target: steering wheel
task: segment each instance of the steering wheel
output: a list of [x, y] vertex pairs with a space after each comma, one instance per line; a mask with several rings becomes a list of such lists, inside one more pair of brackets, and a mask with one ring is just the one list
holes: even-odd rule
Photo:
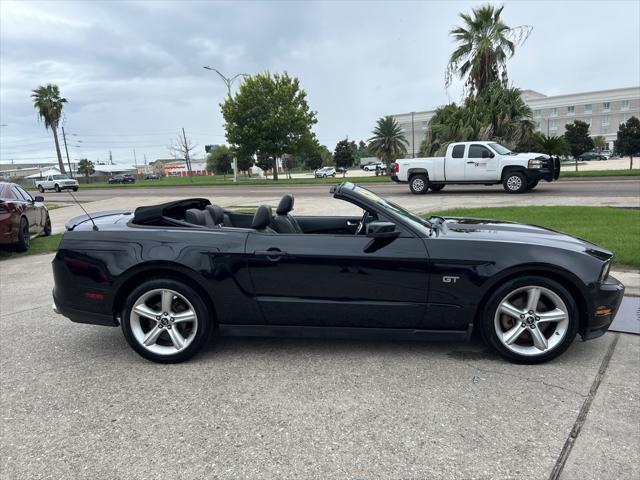
[[370, 216], [369, 212], [365, 210], [364, 209], [363, 215], [358, 226], [356, 230], [355, 235], [359, 235], [364, 232], [363, 231], [366, 224]]

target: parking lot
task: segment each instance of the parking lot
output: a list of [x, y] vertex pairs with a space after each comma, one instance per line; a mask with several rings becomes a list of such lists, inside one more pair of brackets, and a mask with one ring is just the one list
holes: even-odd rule
[[[281, 339], [215, 339], [204, 353], [188, 363], [162, 366], [144, 361], [129, 348], [118, 329], [75, 324], [51, 312], [51, 254], [2, 261], [0, 344], [2, 431], [0, 450], [2, 478], [383, 478], [548, 479], [555, 467], [563, 478], [637, 478], [640, 461], [640, 336], [612, 333], [591, 342], [577, 342], [558, 360], [539, 366], [512, 365], [487, 352], [481, 344]], [[575, 444], [568, 440], [578, 428]]]

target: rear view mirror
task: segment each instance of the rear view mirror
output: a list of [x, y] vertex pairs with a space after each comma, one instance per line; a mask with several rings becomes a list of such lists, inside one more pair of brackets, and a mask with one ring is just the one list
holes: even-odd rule
[[366, 229], [366, 235], [368, 238], [379, 239], [393, 239], [399, 236], [400, 232], [395, 229], [395, 224], [388, 222], [379, 221], [375, 221], [367, 224]]
[[44, 202], [44, 197], [42, 196], [35, 196], [34, 201], [37, 202], [41, 203]]

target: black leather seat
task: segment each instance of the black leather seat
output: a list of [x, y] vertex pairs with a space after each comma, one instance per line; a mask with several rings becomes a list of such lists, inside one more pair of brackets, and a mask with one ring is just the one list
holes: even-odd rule
[[220, 206], [214, 204], [206, 206], [206, 212], [211, 218], [214, 225], [219, 226], [232, 226], [230, 218]]
[[271, 206], [262, 204], [258, 208], [254, 216], [251, 226], [251, 228], [261, 232], [272, 233], [277, 233], [270, 226], [273, 220], [272, 211]]
[[288, 213], [293, 210], [294, 202], [294, 196], [290, 194], [285, 194], [280, 201], [276, 210], [276, 216], [273, 220], [273, 228], [279, 233], [304, 233], [295, 218]]
[[199, 209], [188, 209], [185, 213], [185, 221], [192, 224], [209, 227], [214, 227], [215, 225], [211, 216], [204, 211]]

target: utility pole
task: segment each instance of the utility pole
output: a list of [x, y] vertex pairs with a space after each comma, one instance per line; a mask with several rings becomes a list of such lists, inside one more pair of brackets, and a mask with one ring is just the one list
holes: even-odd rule
[[[231, 87], [233, 83], [237, 78], [242, 77], [248, 76], [248, 74], [242, 73], [237, 74], [232, 77], [227, 77], [223, 75], [220, 71], [215, 68], [208, 66], [204, 66], [203, 68], [211, 71], [215, 71], [227, 86], [228, 93], [228, 97], [231, 98]], [[234, 154], [233, 159], [233, 169], [234, 173], [233, 182], [236, 183], [238, 182], [237, 173], [237, 155]], [[277, 169], [277, 164], [274, 160], [274, 168]]]
[[68, 163], [69, 171], [72, 178], [73, 178], [73, 172], [71, 167], [70, 162], [67, 144], [66, 137], [65, 133], [64, 126], [61, 127], [62, 130], [64, 146], [65, 146], [66, 155]]
[[112, 152], [110, 149], [109, 154], [109, 162], [112, 166], [113, 163], [112, 156]]
[[137, 165], [137, 160], [135, 148], [133, 149], [134, 163], [135, 164]]
[[415, 158], [415, 137], [414, 118], [414, 112], [411, 112], [412, 135], [412, 157]]
[[189, 151], [188, 144], [184, 127], [183, 126], [182, 130], [184, 142], [184, 147], [185, 159], [191, 183], [192, 181], [193, 183], [193, 178], [190, 159], [189, 156]]

